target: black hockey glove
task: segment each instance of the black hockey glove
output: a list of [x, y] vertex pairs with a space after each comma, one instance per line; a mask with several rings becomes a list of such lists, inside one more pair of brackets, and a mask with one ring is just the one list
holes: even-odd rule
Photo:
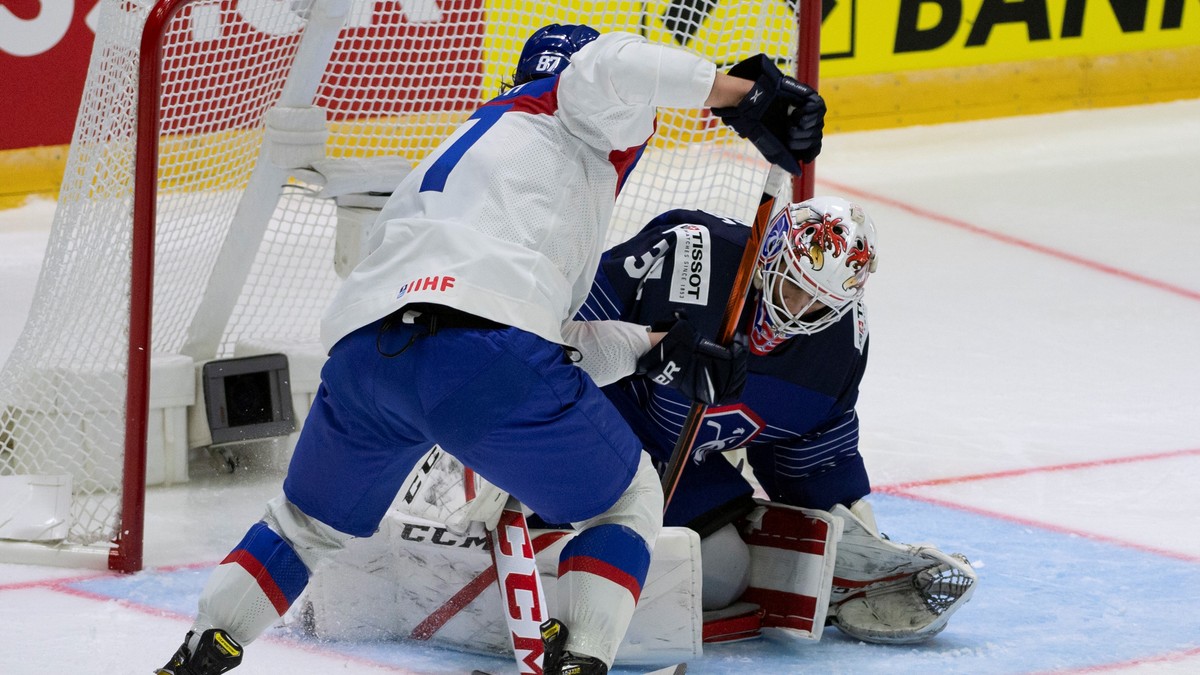
[[768, 56], [760, 54], [737, 64], [729, 70], [728, 75], [755, 81], [753, 86], [736, 107], [713, 108], [712, 112], [742, 137], [749, 139], [767, 160], [796, 175], [801, 175], [801, 163], [813, 161], [820, 152], [826, 107], [824, 101], [814, 90], [792, 78], [782, 74]]
[[691, 400], [709, 405], [735, 400], [740, 396], [745, 386], [748, 355], [744, 347], [736, 343], [727, 348], [699, 335], [692, 324], [681, 317], [666, 325], [651, 327], [656, 332], [666, 329], [666, 333], [657, 345], [639, 359], [636, 374], [649, 376], [654, 382], [677, 389]]

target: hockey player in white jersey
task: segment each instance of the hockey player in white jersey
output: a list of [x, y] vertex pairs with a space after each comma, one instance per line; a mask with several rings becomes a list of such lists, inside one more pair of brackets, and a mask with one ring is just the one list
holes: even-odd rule
[[[556, 615], [570, 632], [546, 659], [545, 673], [606, 674], [635, 607], [662, 519], [662, 489], [640, 442], [598, 387], [598, 383], [571, 362], [569, 347], [588, 354], [615, 340], [641, 355], [652, 347], [645, 327], [628, 322], [572, 322], [592, 285], [616, 195], [655, 129], [656, 107], [709, 108], [773, 162], [795, 173], [819, 152], [825, 105], [813, 90], [781, 74], [765, 57], [754, 57], [724, 75], [705, 59], [624, 33], [599, 34], [585, 26], [550, 25], [532, 34], [515, 70], [514, 87], [484, 105], [403, 180], [380, 215], [371, 253], [349, 275], [322, 321], [322, 339], [330, 354], [280, 495], [209, 578], [192, 629], [160, 675], [212, 675], [239, 665], [243, 648], [279, 619], [306, 586], [310, 573], [353, 538], [371, 536], [415, 462], [435, 443], [548, 519], [574, 523], [580, 532], [560, 556], [562, 599]], [[736, 396], [743, 359], [711, 349], [689, 360], [692, 368], [709, 370], [729, 387], [710, 396]]]

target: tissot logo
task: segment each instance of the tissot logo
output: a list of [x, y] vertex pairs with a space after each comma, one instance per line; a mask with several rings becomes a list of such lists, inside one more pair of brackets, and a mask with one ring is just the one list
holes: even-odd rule
[[707, 306], [708, 296], [710, 259], [709, 241], [711, 237], [707, 228], [701, 225], [685, 224], [673, 228], [677, 241], [673, 272], [673, 280], [670, 290], [670, 302]]

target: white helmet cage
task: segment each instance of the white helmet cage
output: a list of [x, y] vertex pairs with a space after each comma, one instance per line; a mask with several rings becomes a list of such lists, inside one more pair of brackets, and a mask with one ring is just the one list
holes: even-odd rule
[[[876, 268], [876, 231], [872, 221], [859, 205], [838, 197], [816, 197], [802, 202], [787, 205], [775, 216], [765, 233], [756, 270], [756, 284], [762, 288], [761, 306], [757, 313], [755, 331], [765, 330], [769, 335], [758, 336], [775, 342], [794, 335], [815, 333], [837, 322], [862, 295], [867, 278]], [[790, 282], [813, 297], [805, 307], [789, 308], [784, 301], [784, 284]]]

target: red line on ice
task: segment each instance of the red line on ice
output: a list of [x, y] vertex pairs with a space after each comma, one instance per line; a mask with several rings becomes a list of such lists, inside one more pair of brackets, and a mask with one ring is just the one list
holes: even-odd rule
[[1054, 524], [972, 506], [920, 494], [917, 489], [1023, 476], [1040, 473], [1059, 472], [1194, 456], [1200, 456], [1200, 448], [1142, 455], [1018, 469], [902, 483], [872, 487], [873, 492], [900, 496], [914, 500], [1037, 528], [1080, 537], [1193, 563], [1200, 563], [1200, 556], [1162, 549]]
[[1120, 457], [1036, 467], [1030, 467], [979, 474], [915, 481], [876, 487], [872, 489], [878, 492], [901, 492], [916, 488], [996, 479], [1042, 473], [1077, 470], [1190, 456], [1200, 455], [1200, 448], [1154, 453], [1143, 455]]
[[821, 180], [822, 184], [830, 188], [834, 192], [880, 203], [909, 213], [924, 219], [934, 221], [1011, 245], [1046, 255], [1087, 268], [1193, 300], [1200, 301], [1200, 291], [1192, 290], [1141, 275], [1064, 251], [1009, 235], [989, 230], [983, 227], [894, 199], [854, 188], [847, 185]]

